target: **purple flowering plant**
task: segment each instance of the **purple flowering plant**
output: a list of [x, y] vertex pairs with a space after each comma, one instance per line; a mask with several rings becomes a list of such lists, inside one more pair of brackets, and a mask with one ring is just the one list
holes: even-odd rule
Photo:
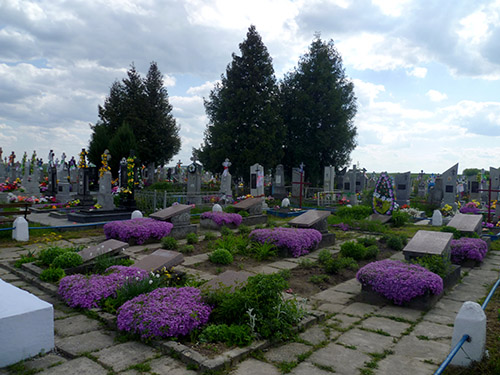
[[58, 293], [65, 302], [71, 307], [79, 307], [88, 309], [98, 307], [99, 302], [111, 296], [115, 296], [117, 290], [125, 284], [129, 280], [141, 280], [148, 277], [148, 272], [139, 268], [122, 266], [112, 266], [105, 270], [105, 275], [94, 274], [89, 276], [80, 274], [71, 275], [60, 279]]
[[473, 260], [481, 262], [484, 258], [487, 252], [488, 248], [487, 244], [485, 241], [478, 238], [469, 238], [463, 237], [459, 239], [451, 241], [451, 259], [452, 263], [459, 264], [465, 261], [469, 260]]
[[357, 273], [356, 278], [363, 286], [369, 286], [374, 291], [380, 294], [398, 305], [400, 305], [417, 297], [422, 296], [429, 292], [436, 295], [441, 293], [443, 289], [443, 281], [441, 277], [434, 273], [419, 265], [414, 264], [410, 264], [395, 260], [387, 259], [370, 263], [360, 269]]
[[308, 254], [311, 250], [315, 249], [323, 237], [320, 232], [314, 229], [288, 228], [276, 227], [278, 228], [266, 229], [257, 229], [252, 231], [249, 235], [249, 239], [262, 243], [269, 243], [273, 244], [279, 248], [285, 248], [291, 251], [293, 257], [299, 257], [302, 255]]
[[168, 222], [155, 220], [150, 218], [136, 218], [130, 220], [110, 222], [104, 225], [103, 229], [107, 239], [117, 239], [126, 242], [133, 241], [138, 244], [142, 244], [148, 240], [153, 239], [159, 240], [168, 235], [173, 227], [173, 224]]
[[480, 210], [474, 202], [468, 202], [460, 209], [460, 213], [465, 214], [478, 214]]
[[142, 294], [126, 302], [118, 309], [117, 316], [117, 325], [120, 330], [140, 334], [141, 338], [148, 339], [159, 337], [174, 337], [186, 335], [194, 329], [204, 325], [208, 322], [209, 317], [211, 310], [210, 306], [206, 304], [202, 301], [201, 293], [199, 289], [191, 287], [186, 287], [176, 288], [169, 287], [165, 288], [159, 288], [149, 293]]
[[234, 213], [216, 212], [203, 212], [201, 215], [201, 219], [210, 219], [214, 221], [218, 226], [228, 225], [229, 224], [234, 224], [237, 228], [241, 224], [242, 220], [242, 216], [238, 214]]

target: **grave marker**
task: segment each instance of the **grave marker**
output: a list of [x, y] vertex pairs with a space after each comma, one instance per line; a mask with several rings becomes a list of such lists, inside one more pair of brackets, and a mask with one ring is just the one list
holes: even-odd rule
[[111, 183], [112, 177], [111, 172], [106, 171], [99, 180], [99, 192], [97, 196], [97, 201], [99, 205], [101, 205], [103, 210], [113, 210], [115, 207], [113, 199], [112, 190], [112, 181]]
[[244, 271], [236, 271], [228, 270], [210, 280], [201, 286], [201, 289], [210, 291], [212, 292], [228, 288], [230, 292], [234, 292], [235, 289], [245, 286], [249, 277], [254, 276], [252, 273]]
[[328, 226], [327, 219], [330, 215], [330, 211], [309, 210], [304, 213], [292, 219], [289, 223], [290, 226], [300, 228], [310, 228], [315, 229], [323, 233], [328, 232]]
[[457, 185], [458, 167], [458, 163], [457, 163], [442, 174], [443, 188], [443, 203], [445, 204], [454, 205], [457, 193]]
[[480, 236], [482, 229], [482, 215], [477, 215], [465, 214], [457, 213], [452, 219], [449, 223], [448, 226], [456, 229], [462, 232], [469, 233], [476, 233]]
[[405, 173], [400, 173], [396, 174], [395, 179], [396, 197], [396, 201], [400, 207], [406, 204], [409, 204], [409, 200], [411, 191], [411, 172], [407, 172]]
[[192, 156], [191, 159], [193, 163], [188, 166], [187, 187], [187, 198], [189, 203], [192, 203], [197, 205], [201, 204], [201, 195], [200, 197], [201, 189], [201, 166], [195, 161], [197, 161], [196, 157]]
[[452, 233], [419, 230], [404, 248], [403, 253], [407, 261], [420, 257], [430, 255], [438, 255], [446, 259], [450, 259], [450, 244], [453, 237]]
[[334, 190], [335, 188], [335, 168], [332, 166], [325, 166], [324, 169], [324, 183], [323, 190], [326, 192], [330, 192]]
[[273, 193], [272, 191], [273, 196], [277, 199], [282, 199], [286, 196], [285, 181], [284, 168], [282, 164], [278, 164], [280, 165], [277, 165], [274, 179], [273, 188]]
[[180, 264], [184, 262], [184, 256], [179, 252], [168, 250], [159, 249], [154, 252], [153, 253], [134, 263], [133, 266], [150, 272], [155, 272], [160, 270], [163, 268], [169, 269]]
[[193, 206], [181, 204], [176, 204], [169, 207], [156, 212], [148, 216], [156, 220], [172, 222], [173, 226], [170, 236], [177, 238], [181, 238], [185, 237], [189, 233], [197, 233], [197, 225], [190, 225], [190, 212]]
[[259, 197], [264, 195], [264, 167], [257, 163], [250, 167], [250, 194], [255, 197]]
[[129, 247], [128, 243], [113, 239], [109, 239], [95, 246], [91, 246], [82, 250], [78, 253], [82, 258], [84, 262], [88, 262], [100, 256], [105, 254], [110, 255], [115, 255], [121, 252], [125, 249]]

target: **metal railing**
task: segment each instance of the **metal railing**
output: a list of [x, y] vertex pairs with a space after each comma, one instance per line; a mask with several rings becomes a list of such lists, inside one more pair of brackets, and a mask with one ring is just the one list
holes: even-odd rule
[[220, 192], [204, 192], [197, 194], [182, 192], [175, 192], [159, 191], [155, 190], [151, 191], [146, 190], [143, 190], [135, 192], [135, 199], [137, 207], [143, 212], [150, 213], [157, 211], [157, 210], [166, 208], [170, 206], [175, 202], [182, 204], [208, 204], [217, 202], [220, 196]]
[[[433, 375], [441, 375], [442, 373], [451, 362], [454, 357], [462, 347], [466, 341], [471, 341], [469, 334], [464, 334], [460, 340], [451, 351], [441, 365], [436, 371]], [[485, 310], [494, 293], [500, 284], [500, 277], [493, 286], [481, 307], [482, 307], [483, 311]]]

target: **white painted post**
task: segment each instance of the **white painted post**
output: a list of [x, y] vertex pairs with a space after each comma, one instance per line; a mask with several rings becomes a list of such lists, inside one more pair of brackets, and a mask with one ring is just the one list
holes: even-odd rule
[[460, 341], [464, 334], [470, 335], [470, 341], [466, 341], [462, 347], [451, 361], [452, 365], [467, 367], [473, 362], [479, 362], [483, 357], [485, 351], [486, 335], [486, 316], [482, 308], [478, 303], [466, 300], [460, 309], [455, 320], [454, 329], [451, 345], [452, 349]]
[[442, 226], [443, 224], [443, 220], [441, 212], [438, 210], [434, 210], [432, 217], [432, 226]]
[[221, 212], [223, 211], [221, 205], [220, 205], [216, 203], [217, 204], [214, 204], [212, 208], [212, 212]]
[[29, 239], [29, 231], [28, 224], [27, 220], [22, 217], [17, 217], [13, 223], [12, 238], [13, 239], [17, 241], [28, 241]]
[[284, 208], [288, 208], [290, 205], [290, 200], [287, 198], [283, 198], [281, 203], [281, 207]]
[[143, 216], [142, 212], [138, 210], [134, 210], [136, 211], [133, 211], [131, 215], [131, 219], [140, 218], [144, 217]]

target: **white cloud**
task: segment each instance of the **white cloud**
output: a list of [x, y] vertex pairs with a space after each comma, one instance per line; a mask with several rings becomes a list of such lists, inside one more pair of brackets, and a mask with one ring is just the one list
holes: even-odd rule
[[407, 73], [407, 75], [412, 76], [419, 78], [425, 78], [427, 74], [427, 69], [423, 67], [414, 67], [405, 73]]
[[201, 85], [195, 87], [191, 87], [187, 90], [187, 94], [191, 95], [195, 95], [204, 97], [208, 97], [209, 94], [212, 89], [214, 89], [215, 85], [221, 81], [219, 80], [215, 80], [217, 81], [207, 81]]
[[440, 102], [447, 99], [449, 97], [444, 93], [442, 93], [436, 90], [432, 89], [426, 93], [426, 94], [432, 102]]

